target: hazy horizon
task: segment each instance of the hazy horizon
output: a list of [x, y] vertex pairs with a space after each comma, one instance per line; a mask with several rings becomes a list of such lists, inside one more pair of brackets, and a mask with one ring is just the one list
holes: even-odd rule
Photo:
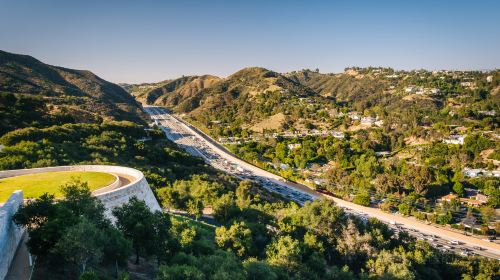
[[236, 3], [225, 1], [204, 2], [200, 1], [139, 2], [109, 1], [102, 3], [98, 1], [73, 2], [57, 1], [42, 3], [35, 1], [14, 1], [6, 0], [0, 12], [0, 23], [4, 28], [0, 30], [0, 49], [10, 52], [30, 55], [46, 63], [75, 69], [90, 70], [104, 79], [119, 83], [138, 83], [155, 82], [185, 75], [199, 75], [208, 74], [225, 77], [245, 67], [256, 66], [280, 72], [319, 68], [321, 73], [337, 73], [348, 67], [391, 67], [398, 70], [491, 70], [500, 68], [500, 38], [499, 33], [500, 19], [496, 14], [500, 7], [500, 3], [493, 1], [453, 1], [406, 3], [395, 1], [372, 2], [368, 1], [333, 3], [322, 1], [301, 2], [287, 1]]

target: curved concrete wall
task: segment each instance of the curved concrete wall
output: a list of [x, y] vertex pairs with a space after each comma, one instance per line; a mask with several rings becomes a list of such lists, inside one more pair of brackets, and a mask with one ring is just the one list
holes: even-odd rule
[[0, 171], [0, 178], [10, 177], [29, 174], [38, 173], [62, 171], [86, 171], [105, 172], [120, 176], [121, 175], [127, 176], [127, 178], [132, 178], [128, 184], [121, 186], [119, 180], [114, 182], [110, 185], [93, 192], [94, 195], [101, 200], [106, 208], [106, 214], [109, 219], [114, 220], [114, 218], [111, 213], [112, 209], [125, 203], [132, 197], [136, 197], [141, 200], [143, 200], [152, 211], [161, 211], [161, 208], [146, 180], [142, 172], [132, 168], [119, 166], [103, 165], [76, 165], [74, 166], [63, 166], [40, 168], [14, 170]]
[[24, 233], [24, 229], [19, 227], [12, 221], [12, 217], [23, 202], [23, 195], [22, 191], [14, 191], [5, 204], [0, 207], [0, 279], [4, 279], [8, 272], [11, 263]]

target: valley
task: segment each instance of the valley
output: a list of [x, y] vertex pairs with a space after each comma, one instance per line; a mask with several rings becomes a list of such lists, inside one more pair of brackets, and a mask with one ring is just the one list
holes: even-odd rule
[[396, 215], [391, 215], [379, 210], [361, 206], [328, 195], [313, 191], [305, 186], [287, 181], [283, 178], [264, 170], [258, 168], [239, 159], [231, 154], [215, 141], [203, 133], [177, 117], [168, 113], [164, 108], [152, 106], [144, 106], [145, 110], [163, 131], [168, 139], [173, 141], [194, 156], [202, 157], [208, 163], [215, 168], [240, 178], [255, 181], [268, 190], [280, 194], [283, 198], [292, 200], [302, 205], [306, 202], [323, 197], [333, 200], [348, 213], [363, 219], [370, 217], [376, 218], [384, 222], [395, 231], [404, 231], [417, 238], [428, 240], [438, 249], [466, 255], [475, 254], [496, 259], [500, 258], [500, 245], [495, 242], [486, 241], [441, 228], [424, 224], [415, 220]]

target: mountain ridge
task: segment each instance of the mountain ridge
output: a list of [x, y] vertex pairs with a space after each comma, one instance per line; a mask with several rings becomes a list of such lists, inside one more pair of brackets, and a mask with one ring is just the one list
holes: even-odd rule
[[[145, 117], [138, 102], [126, 91], [120, 86], [105, 80], [87, 70], [79, 70], [46, 64], [31, 56], [0, 51], [0, 93], [7, 95], [12, 95], [16, 98], [33, 99], [41, 99], [43, 103], [39, 109], [49, 115], [54, 114], [62, 114], [73, 119], [73, 122], [99, 122], [106, 119], [113, 120], [126, 120], [144, 123]], [[27, 122], [21, 126], [29, 126], [34, 123]], [[10, 121], [5, 119], [5, 123]], [[10, 126], [14, 125], [11, 121]]]

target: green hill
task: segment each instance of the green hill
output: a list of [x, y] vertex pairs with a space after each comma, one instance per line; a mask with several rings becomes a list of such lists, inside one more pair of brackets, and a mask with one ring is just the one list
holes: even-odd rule
[[[0, 113], [2, 120], [3, 131], [33, 125], [38, 125], [51, 118], [63, 118], [67, 121], [78, 122], [98, 122], [104, 119], [119, 120], [142, 121], [143, 116], [139, 105], [129, 93], [119, 86], [104, 80], [89, 71], [69, 69], [46, 64], [28, 55], [21, 55], [0, 51], [0, 90], [2, 102], [0, 106]], [[26, 103], [32, 104], [34, 112], [38, 110], [39, 114], [31, 114], [33, 118], [12, 119], [13, 115], [19, 117], [19, 114], [8, 114], [13, 108], [26, 105]], [[27, 110], [20, 110], [26, 114]]]
[[139, 85], [129, 90], [139, 100], [148, 104], [154, 104], [168, 107], [179, 113], [187, 113], [193, 118], [206, 125], [213, 121], [220, 121], [238, 125], [245, 124], [249, 126], [260, 122], [276, 114], [281, 113], [285, 115], [292, 114], [293, 100], [308, 97], [314, 97], [315, 93], [307, 87], [281, 74], [260, 67], [251, 67], [243, 69], [224, 79], [209, 75], [201, 76], [188, 76], [173, 80], [162, 82], [156, 86], [148, 84], [151, 89], [147, 91], [140, 91], [147, 86]]

